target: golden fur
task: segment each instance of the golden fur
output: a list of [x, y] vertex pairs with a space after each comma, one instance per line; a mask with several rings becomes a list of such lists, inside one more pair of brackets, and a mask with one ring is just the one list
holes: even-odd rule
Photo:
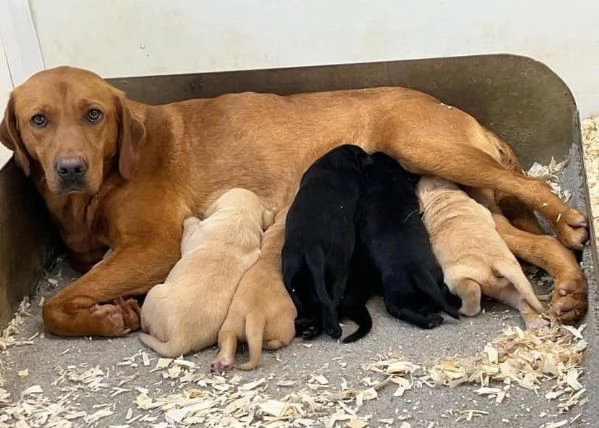
[[255, 369], [260, 363], [263, 347], [272, 351], [288, 345], [295, 337], [294, 321], [297, 315], [296, 309], [282, 281], [280, 252], [282, 247], [282, 238], [285, 213], [279, 213], [273, 226], [269, 228], [263, 239], [262, 249], [264, 256], [244, 277], [238, 287], [218, 336], [219, 352], [212, 365], [212, 370], [219, 372], [229, 370], [233, 367], [238, 340], [248, 342], [250, 360], [237, 367], [243, 370]]
[[544, 309], [534, 293], [518, 262], [496, 230], [494, 219], [490, 211], [475, 201], [453, 183], [436, 177], [424, 176], [418, 181], [417, 192], [422, 208], [422, 218], [429, 234], [433, 251], [443, 270], [445, 282], [453, 293], [458, 295], [462, 300], [461, 313], [468, 316], [474, 316], [480, 312], [481, 293], [490, 296], [508, 304], [519, 310], [528, 328], [536, 328], [546, 325], [539, 315]]
[[[33, 179], [72, 254], [71, 261], [84, 270], [99, 261], [108, 247], [113, 250], [104, 262], [55, 294], [43, 307], [44, 326], [54, 334], [119, 336], [139, 327], [139, 319], [130, 300], [114, 300], [144, 293], [163, 280], [180, 256], [181, 223], [190, 214], [201, 216], [213, 200], [226, 189], [239, 186], [253, 191], [275, 212], [289, 207], [299, 178], [314, 159], [342, 143], [354, 143], [369, 151], [384, 151], [412, 172], [436, 175], [476, 189], [487, 189], [498, 198], [516, 196], [524, 213], [537, 209], [553, 226], [561, 243], [580, 249], [588, 237], [586, 217], [559, 200], [542, 181], [513, 172], [505, 155], [510, 149], [463, 111], [448, 106], [428, 95], [408, 88], [392, 87], [277, 96], [272, 94], [242, 93], [154, 106], [131, 101], [93, 72], [70, 67], [59, 67], [36, 73], [12, 92], [0, 129], [0, 140], [11, 150], [24, 173]], [[84, 159], [89, 168], [84, 185], [79, 191], [59, 192], [54, 165], [66, 156]], [[568, 296], [557, 296], [555, 303], [566, 316], [578, 317], [586, 300], [578, 288], [567, 288]], [[271, 277], [278, 276], [279, 256], [264, 251], [257, 266]], [[103, 111], [103, 119], [92, 125], [86, 119], [91, 107]], [[45, 127], [35, 126], [32, 119], [37, 113], [49, 118]]]
[[140, 333], [140, 340], [162, 356], [175, 357], [203, 349], [216, 343], [218, 332], [224, 320], [232, 298], [243, 275], [259, 258], [262, 233], [273, 221], [273, 214], [266, 210], [256, 195], [244, 189], [231, 189], [216, 200], [206, 212], [207, 218], [202, 221], [195, 217], [189, 217], [184, 221], [181, 248], [181, 258], [175, 265], [164, 282], [151, 288], [146, 297], [141, 310], [141, 326], [144, 333]]

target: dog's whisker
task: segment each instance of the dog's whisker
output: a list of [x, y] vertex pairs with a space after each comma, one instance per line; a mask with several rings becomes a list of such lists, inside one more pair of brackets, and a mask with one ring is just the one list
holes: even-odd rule
[[404, 218], [403, 223], [406, 223], [409, 218], [415, 213], [419, 212], [419, 210], [415, 210], [411, 212]]

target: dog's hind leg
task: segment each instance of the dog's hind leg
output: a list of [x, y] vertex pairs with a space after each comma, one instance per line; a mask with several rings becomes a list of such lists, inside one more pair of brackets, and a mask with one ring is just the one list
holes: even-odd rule
[[495, 214], [493, 216], [499, 233], [510, 249], [517, 257], [543, 269], [555, 279], [552, 294], [552, 310], [560, 322], [573, 323], [584, 317], [588, 308], [588, 287], [586, 278], [573, 253], [564, 247], [553, 237], [546, 235], [537, 235], [520, 230], [511, 225], [505, 217]]
[[497, 192], [496, 198], [498, 206], [504, 216], [509, 220], [512, 225], [521, 230], [537, 235], [544, 235], [545, 233], [542, 229], [533, 211], [523, 203], [513, 196], [508, 195], [502, 192]]
[[406, 135], [405, 123], [397, 124], [393, 123], [400, 118], [392, 117], [381, 135], [383, 146], [379, 148], [413, 171], [424, 174], [435, 175], [463, 185], [479, 188], [489, 188], [514, 196], [543, 215], [555, 230], [560, 241], [570, 248], [581, 249], [588, 238], [587, 221], [584, 215], [577, 210], [566, 205], [551, 191], [547, 183], [538, 179], [521, 175], [508, 170], [501, 163], [479, 147], [495, 148], [497, 144], [489, 138], [486, 131], [471, 117], [457, 109], [450, 109], [440, 104], [435, 107], [431, 106], [431, 114], [435, 113], [435, 123], [425, 127], [412, 127]]
[[[537, 235], [541, 235], [545, 234], [540, 225], [533, 211], [525, 204], [515, 197], [502, 192], [491, 189], [483, 189], [466, 186], [461, 186], [470, 196], [493, 213], [503, 215], [517, 228]], [[515, 171], [516, 174], [523, 175], [520, 171]]]
[[234, 364], [235, 355], [237, 347], [237, 334], [232, 330], [221, 328], [218, 337], [218, 341], [219, 351], [216, 357], [211, 364], [211, 371], [219, 373], [225, 372], [230, 370], [233, 368]]
[[[535, 234], [540, 235], [545, 234], [540, 225], [532, 209], [531, 209], [516, 197], [500, 191], [495, 191], [493, 194], [496, 210], [489, 208], [493, 212], [504, 215], [516, 228]], [[525, 176], [516, 156], [511, 147], [502, 141], [492, 132], [488, 131], [486, 136], [495, 143], [500, 152], [501, 163], [507, 170], [519, 175]]]
[[249, 360], [246, 362], [238, 366], [239, 369], [244, 370], [254, 370], [259, 364], [261, 359], [265, 324], [265, 320], [263, 316], [255, 313], [251, 313], [246, 317], [245, 332], [249, 350]]

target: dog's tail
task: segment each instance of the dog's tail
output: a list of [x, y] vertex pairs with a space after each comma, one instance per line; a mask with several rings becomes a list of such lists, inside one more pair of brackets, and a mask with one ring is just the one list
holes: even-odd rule
[[442, 282], [439, 285], [432, 275], [418, 275], [416, 278], [416, 283], [422, 292], [426, 294], [431, 300], [434, 305], [440, 310], [446, 313], [455, 319], [459, 319], [459, 315], [458, 308], [449, 301], [448, 297], [448, 293], [444, 293], [443, 288], [448, 288], [446, 284]]
[[163, 342], [151, 335], [141, 332], [139, 334], [139, 340], [147, 346], [152, 349], [163, 357], [174, 358], [187, 353], [190, 349], [185, 349], [184, 345], [179, 343], [175, 343], [171, 340]]
[[524, 274], [518, 263], [505, 260], [496, 260], [492, 266], [492, 272], [497, 277], [503, 277], [510, 281], [519, 292], [528, 304], [540, 314], [545, 310], [542, 304], [538, 299], [530, 283]]
[[265, 326], [265, 321], [264, 317], [254, 312], [246, 316], [245, 324], [246, 342], [247, 340], [249, 351], [249, 360], [246, 362], [238, 366], [239, 369], [244, 370], [254, 370], [260, 363], [262, 354], [263, 338]]
[[346, 314], [348, 318], [355, 322], [359, 327], [351, 334], [346, 337], [341, 341], [344, 343], [351, 343], [356, 341], [360, 339], [370, 332], [372, 328], [372, 319], [366, 306], [364, 306], [357, 308], [353, 309]]
[[[308, 269], [310, 272], [317, 297], [321, 305], [322, 313], [322, 325], [325, 332], [333, 338], [339, 338], [342, 333], [336, 312], [336, 308], [337, 302], [330, 296], [326, 286], [325, 265], [325, 256], [322, 248], [316, 250], [305, 254], [305, 258]], [[343, 295], [345, 283], [345, 277], [341, 284], [333, 284], [333, 290], [339, 292], [339, 297]]]

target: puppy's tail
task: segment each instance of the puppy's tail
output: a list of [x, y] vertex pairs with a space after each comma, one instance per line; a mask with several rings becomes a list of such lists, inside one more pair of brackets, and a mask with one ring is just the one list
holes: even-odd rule
[[254, 312], [249, 314], [246, 318], [245, 330], [249, 351], [249, 361], [238, 366], [239, 369], [244, 370], [254, 370], [259, 364], [261, 359], [262, 353], [263, 338], [265, 325], [265, 321], [264, 317], [259, 315]]
[[363, 307], [357, 308], [352, 310], [347, 313], [348, 318], [355, 322], [358, 326], [357, 330], [353, 333], [345, 337], [342, 341], [344, 343], [351, 343], [356, 341], [360, 339], [366, 335], [372, 328], [372, 319], [366, 307], [362, 306]]
[[497, 277], [503, 277], [510, 281], [529, 305], [539, 313], [543, 313], [544, 309], [542, 304], [538, 299], [530, 283], [522, 271], [521, 267], [516, 263], [505, 260], [496, 260], [492, 266], [492, 272]]
[[[421, 291], [425, 293], [431, 300], [436, 307], [447, 314], [456, 319], [459, 319], [459, 315], [458, 308], [453, 305], [448, 299], [449, 290], [446, 284], [442, 282], [438, 285], [436, 279], [431, 275], [423, 276], [418, 274], [416, 281]], [[446, 293], [443, 291], [447, 288]]]
[[184, 348], [181, 344], [175, 343], [171, 340], [163, 342], [151, 335], [141, 332], [139, 334], [139, 340], [147, 346], [152, 349], [159, 354], [164, 357], [174, 358], [184, 354], [190, 351]]

